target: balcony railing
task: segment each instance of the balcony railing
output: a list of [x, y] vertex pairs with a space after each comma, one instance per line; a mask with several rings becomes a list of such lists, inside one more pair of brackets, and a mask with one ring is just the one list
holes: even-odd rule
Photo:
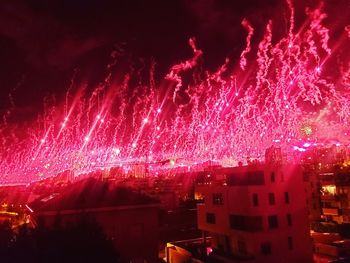
[[335, 195], [329, 194], [323, 194], [320, 196], [322, 201], [342, 201], [347, 199], [347, 194], [333, 194]]
[[332, 215], [336, 216], [339, 215], [339, 208], [322, 208], [322, 213], [325, 215]]
[[342, 215], [349, 216], [350, 216], [350, 208], [342, 208], [341, 213], [342, 211]]
[[336, 201], [337, 199], [336, 195], [327, 194], [323, 194], [322, 196], [321, 194], [321, 200], [326, 201]]

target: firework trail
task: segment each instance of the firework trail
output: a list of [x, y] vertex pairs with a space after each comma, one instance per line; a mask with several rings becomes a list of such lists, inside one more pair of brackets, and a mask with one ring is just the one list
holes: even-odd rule
[[[348, 60], [340, 61], [338, 76], [329, 74], [327, 68], [334, 51], [329, 45], [329, 30], [322, 24], [326, 16], [321, 7], [306, 10], [308, 19], [299, 31], [295, 33], [294, 9], [292, 2], [288, 0], [286, 6], [290, 12], [289, 27], [286, 36], [277, 41], [273, 41], [273, 22], [269, 21], [265, 27], [265, 33], [256, 47], [252, 42], [254, 29], [247, 19], [243, 20], [242, 25], [247, 31], [246, 46], [240, 55], [239, 66], [231, 71], [228, 58], [215, 72], [201, 71], [200, 66], [203, 53], [197, 46], [193, 37], [188, 41], [193, 52], [193, 57], [171, 67], [161, 85], [157, 85], [154, 76], [155, 65], [151, 63], [148, 82], [142, 81], [142, 69], [130, 69], [119, 84], [112, 81], [115, 67], [118, 63], [118, 54], [112, 52], [112, 61], [107, 67], [106, 79], [90, 93], [84, 84], [79, 85], [72, 81], [63, 106], [46, 106], [44, 112], [28, 126], [7, 123], [8, 113], [4, 115], [0, 130], [0, 184], [26, 183], [43, 179], [68, 171], [77, 176], [98, 170], [116, 167], [127, 169], [131, 163], [156, 163], [171, 160], [172, 165], [189, 166], [208, 161], [213, 161], [224, 164], [245, 161], [250, 158], [262, 159], [266, 148], [274, 145], [282, 147], [288, 154], [304, 140], [315, 143], [323, 143], [331, 140], [344, 145], [349, 143], [350, 87], [350, 73]], [[347, 26], [338, 49], [349, 49], [349, 26]], [[192, 72], [193, 76], [187, 87], [183, 87], [183, 72]], [[133, 87], [131, 80], [135, 78], [139, 80]], [[255, 58], [247, 60], [248, 52], [252, 58], [255, 52]]]

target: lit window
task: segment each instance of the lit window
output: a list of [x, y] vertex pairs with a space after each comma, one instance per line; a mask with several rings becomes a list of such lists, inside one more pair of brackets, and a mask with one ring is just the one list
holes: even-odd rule
[[213, 204], [216, 205], [223, 205], [223, 194], [221, 193], [214, 193], [213, 196]]
[[334, 185], [325, 185], [327, 186], [322, 186], [322, 192], [325, 194], [335, 195], [336, 193], [336, 186]]

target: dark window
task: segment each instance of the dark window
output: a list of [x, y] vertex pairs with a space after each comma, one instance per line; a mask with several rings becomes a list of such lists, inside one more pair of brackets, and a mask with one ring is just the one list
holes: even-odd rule
[[230, 226], [232, 229], [241, 230], [245, 230], [245, 217], [240, 215], [230, 215]]
[[213, 204], [216, 205], [223, 205], [223, 194], [221, 193], [213, 193]]
[[332, 208], [332, 203], [330, 202], [324, 202], [323, 205], [324, 208]]
[[289, 236], [288, 239], [288, 247], [290, 250], [293, 249], [293, 240], [291, 236]]
[[213, 213], [207, 213], [206, 216], [206, 220], [208, 224], [215, 224], [216, 222], [215, 214]]
[[275, 182], [275, 172], [271, 172], [271, 178], [270, 178], [272, 183]]
[[261, 252], [264, 256], [265, 255], [271, 254], [271, 243], [269, 242], [265, 242], [261, 244]]
[[226, 181], [228, 185], [264, 185], [265, 183], [264, 172], [262, 171], [248, 171], [250, 172], [242, 173], [231, 173], [227, 174]]
[[272, 215], [274, 216], [268, 216], [268, 224], [270, 229], [273, 229], [278, 227], [278, 219], [276, 215]]
[[247, 172], [245, 176], [246, 176], [247, 180], [247, 185], [264, 185], [265, 183], [264, 176], [264, 172], [262, 171], [255, 171], [253, 172]]
[[288, 226], [292, 226], [292, 218], [291, 214], [287, 214], [287, 220]]
[[249, 232], [257, 232], [263, 230], [263, 226], [262, 217], [260, 216], [250, 216], [234, 215], [230, 215], [230, 225], [231, 229], [239, 230]]
[[246, 216], [245, 219], [245, 225], [246, 231], [251, 232], [261, 231], [263, 229], [263, 225], [262, 218], [261, 216]]
[[129, 229], [128, 233], [130, 237], [134, 240], [142, 239], [144, 236], [144, 225], [142, 224], [134, 224], [136, 225], [132, 225]]
[[269, 200], [269, 204], [272, 205], [276, 204], [275, 203], [275, 197], [274, 193], [269, 193], [268, 196]]
[[287, 192], [284, 193], [285, 203], [288, 204], [289, 204], [289, 193]]
[[253, 206], [257, 207], [259, 204], [258, 198], [258, 194], [254, 193], [253, 196]]
[[238, 249], [238, 250], [241, 254], [245, 254], [247, 253], [246, 244], [244, 241], [240, 240], [239, 239], [237, 243]]

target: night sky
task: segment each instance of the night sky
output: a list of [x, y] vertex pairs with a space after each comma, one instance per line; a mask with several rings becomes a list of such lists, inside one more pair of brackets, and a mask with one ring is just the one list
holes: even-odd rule
[[[191, 56], [191, 50], [188, 45], [188, 39], [193, 36], [197, 39], [198, 46], [204, 51], [204, 67], [211, 70], [222, 64], [226, 56], [236, 60], [245, 44], [246, 33], [239, 23], [246, 16], [256, 29], [255, 42], [261, 35], [266, 21], [270, 18], [276, 21], [279, 27], [274, 27], [277, 36], [285, 33], [288, 27], [282, 23], [288, 15], [284, 0], [247, 0], [243, 1], [227, 0], [202, 0], [186, 1], [146, 0], [142, 1], [130, 0], [125, 1], [111, 0], [12, 0], [0, 2], [0, 113], [12, 107], [15, 115], [24, 117], [35, 114], [41, 107], [44, 97], [52, 95], [59, 101], [67, 89], [74, 73], [84, 80], [97, 83], [103, 79], [106, 66], [110, 61], [110, 55], [113, 50], [123, 50], [130, 60], [136, 63], [141, 59], [149, 60], [153, 57], [157, 64], [158, 79], [162, 78], [170, 66]], [[336, 34], [350, 18], [349, 1], [345, 0], [326, 1], [326, 11], [331, 14], [327, 21]], [[314, 5], [314, 1], [300, 1], [296, 3], [297, 21], [302, 21], [305, 5]], [[12, 106], [9, 94], [14, 98]]]

